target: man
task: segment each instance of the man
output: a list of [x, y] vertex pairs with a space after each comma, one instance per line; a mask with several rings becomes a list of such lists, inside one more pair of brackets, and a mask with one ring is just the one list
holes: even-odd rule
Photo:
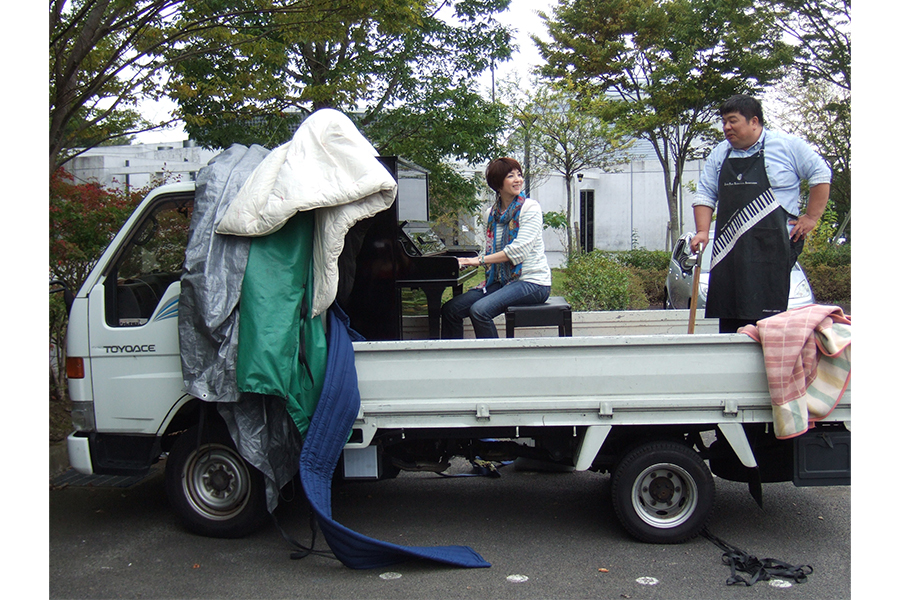
[[[691, 248], [695, 253], [701, 245], [707, 247], [712, 216], [717, 213], [706, 306], [706, 318], [720, 318], [719, 333], [732, 333], [742, 326], [786, 310], [790, 291], [790, 271], [801, 251], [807, 234], [814, 229], [826, 206], [830, 192], [831, 170], [827, 163], [799, 137], [765, 129], [761, 104], [751, 96], [737, 95], [727, 100], [720, 108], [725, 140], [714, 149], [707, 159], [693, 204], [696, 233], [691, 242]], [[800, 182], [808, 180], [810, 191], [805, 214], [799, 214]]]

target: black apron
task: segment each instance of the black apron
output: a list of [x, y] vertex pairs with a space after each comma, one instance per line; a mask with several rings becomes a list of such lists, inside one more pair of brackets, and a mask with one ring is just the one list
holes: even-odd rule
[[718, 182], [718, 202], [706, 307], [707, 318], [758, 320], [786, 310], [789, 296], [791, 269], [795, 260], [797, 248], [792, 248], [787, 225], [789, 214], [775, 199], [765, 170], [763, 144], [757, 154], [746, 158], [730, 158], [730, 149], [723, 163]]

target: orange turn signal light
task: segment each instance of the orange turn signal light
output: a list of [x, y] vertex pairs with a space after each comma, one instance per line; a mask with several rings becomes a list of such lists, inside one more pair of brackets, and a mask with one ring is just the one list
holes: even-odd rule
[[67, 357], [66, 362], [66, 370], [67, 378], [72, 379], [81, 379], [85, 377], [84, 362], [82, 357]]

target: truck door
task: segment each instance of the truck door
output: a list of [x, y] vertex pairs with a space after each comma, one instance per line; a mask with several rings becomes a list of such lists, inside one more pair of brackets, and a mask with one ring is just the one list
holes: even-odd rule
[[91, 374], [98, 431], [109, 433], [131, 433], [154, 434], [172, 406], [183, 393], [178, 334], [178, 307], [181, 274], [192, 210], [193, 194], [161, 196], [143, 212], [143, 217], [131, 227], [131, 231], [89, 296]]

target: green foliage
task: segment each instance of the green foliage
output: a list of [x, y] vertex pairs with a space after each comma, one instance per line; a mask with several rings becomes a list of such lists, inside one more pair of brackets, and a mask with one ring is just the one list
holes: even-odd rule
[[566, 279], [564, 285], [564, 295], [575, 311], [608, 311], [638, 309], [645, 309], [650, 305], [639, 278], [630, 268], [606, 253], [594, 251], [589, 253], [574, 256], [569, 260], [566, 270]]
[[626, 267], [639, 282], [650, 304], [662, 304], [665, 296], [665, 280], [669, 262], [669, 253], [665, 251], [651, 251], [644, 248], [634, 248], [627, 251], [607, 251], [602, 253], [608, 257]]
[[850, 303], [851, 297], [851, 265], [837, 267], [824, 264], [819, 264], [808, 268], [804, 267], [808, 279], [815, 295], [817, 303], [838, 304]]
[[659, 305], [663, 304], [665, 296], [665, 282], [668, 269], [670, 254], [664, 251], [651, 251], [644, 248], [636, 248], [629, 251], [610, 253], [617, 260], [628, 267], [638, 279], [645, 294], [650, 304]]
[[[477, 77], [495, 62], [510, 58], [510, 29], [494, 17], [507, 8], [510, 0], [353, 0], [325, 1], [267, 0], [270, 10], [247, 12], [218, 26], [193, 32], [176, 51], [180, 56], [168, 85], [168, 93], [176, 102], [190, 136], [203, 146], [225, 148], [234, 143], [272, 147], [287, 141], [305, 116], [327, 106], [348, 114], [382, 155], [399, 155], [429, 170], [433, 217], [453, 222], [457, 212], [472, 214], [478, 207], [479, 194], [476, 185], [452, 166], [454, 158], [474, 165], [498, 153], [495, 141], [504, 121], [500, 107], [480, 97]], [[252, 0], [186, 0], [182, 20], [189, 23], [202, 15], [231, 10]]]
[[804, 269], [818, 266], [841, 267], [849, 267], [851, 264], [851, 246], [847, 244], [834, 245], [830, 244], [823, 244], [818, 247], [813, 247], [805, 246], [803, 251], [800, 256], [799, 261]]
[[557, 211], [548, 211], [543, 214], [543, 229], [555, 229], [564, 230], [568, 228], [568, 222], [565, 214]]
[[624, 264], [638, 269], [662, 271], [664, 272], [668, 270], [669, 260], [670, 254], [665, 251], [652, 251], [645, 248], [636, 248], [631, 250], [613, 253], [616, 258]]
[[780, 23], [786, 34], [793, 38], [799, 47], [795, 68], [805, 82], [814, 80], [827, 81], [849, 92], [851, 88], [851, 20], [849, 0], [775, 0], [786, 9]]
[[835, 245], [826, 243], [805, 247], [799, 258], [799, 262], [805, 271], [818, 303], [849, 303], [851, 299], [851, 248], [850, 244]]
[[137, 107], [139, 100], [157, 98], [158, 90], [155, 76], [164, 63], [158, 52], [160, 44], [177, 38], [182, 33], [174, 28], [168, 16], [182, 0], [51, 0], [49, 16], [50, 31], [49, 50], [49, 173], [53, 172], [83, 149], [116, 141], [127, 141], [129, 135], [153, 126], [140, 116]]

